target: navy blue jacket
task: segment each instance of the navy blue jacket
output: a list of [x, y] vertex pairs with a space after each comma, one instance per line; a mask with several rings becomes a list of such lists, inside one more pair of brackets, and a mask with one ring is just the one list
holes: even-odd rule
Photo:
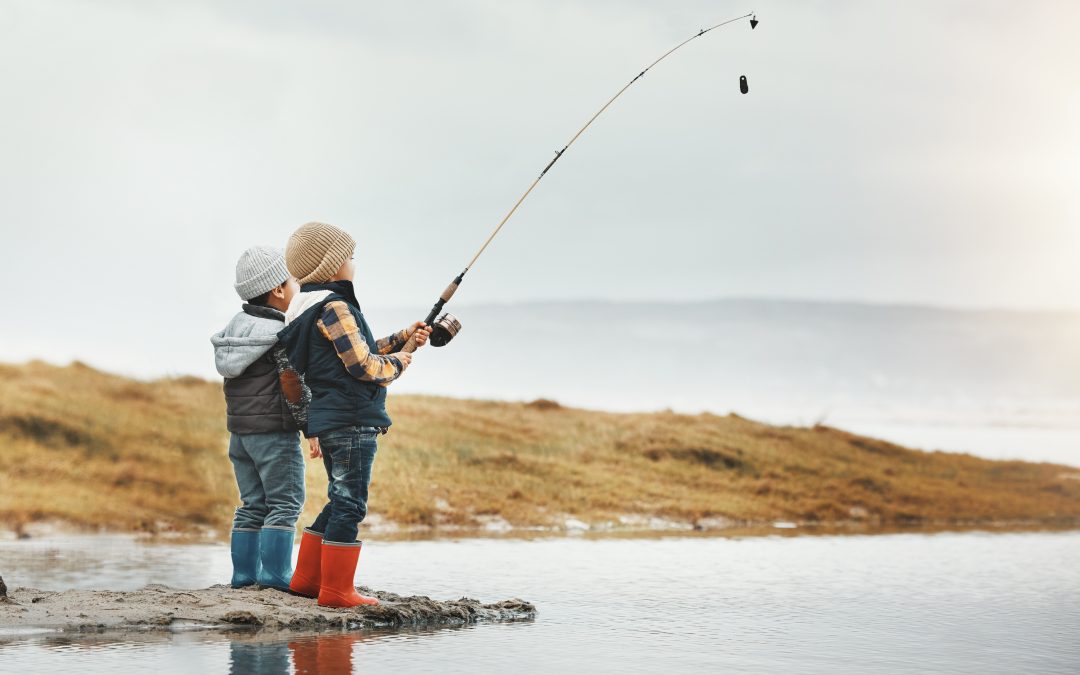
[[348, 281], [335, 281], [322, 284], [306, 284], [301, 289], [301, 293], [329, 291], [328, 295], [305, 309], [278, 334], [278, 341], [284, 348], [290, 364], [302, 375], [311, 392], [306, 434], [310, 437], [317, 437], [323, 432], [347, 426], [389, 427], [392, 423], [385, 406], [387, 387], [373, 382], [357, 379], [349, 374], [331, 342], [321, 332], [317, 324], [327, 303], [336, 300], [345, 302], [356, 321], [358, 327], [372, 353], [378, 353], [377, 342], [358, 305], [352, 283]]

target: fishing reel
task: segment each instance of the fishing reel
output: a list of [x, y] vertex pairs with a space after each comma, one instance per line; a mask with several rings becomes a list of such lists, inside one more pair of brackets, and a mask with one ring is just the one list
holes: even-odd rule
[[456, 317], [447, 312], [438, 317], [431, 325], [432, 331], [430, 338], [430, 344], [435, 347], [441, 347], [447, 344], [457, 335], [461, 328], [461, 323]]
[[[430, 344], [435, 347], [442, 347], [449, 343], [461, 330], [461, 322], [454, 316], [447, 312], [442, 312], [442, 308], [450, 299], [462, 281], [465, 272], [461, 272], [444, 291], [423, 322], [431, 328]], [[402, 351], [413, 353], [418, 346], [414, 334], [403, 347]]]

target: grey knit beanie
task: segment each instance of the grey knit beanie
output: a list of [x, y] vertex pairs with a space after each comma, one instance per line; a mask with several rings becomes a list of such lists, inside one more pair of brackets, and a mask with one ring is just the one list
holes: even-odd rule
[[355, 247], [355, 241], [346, 231], [332, 225], [316, 222], [309, 222], [296, 230], [291, 236], [286, 246], [285, 255], [289, 272], [298, 279], [301, 285], [311, 283], [323, 283], [329, 280], [337, 271], [353, 254]]
[[289, 277], [282, 250], [265, 246], [256, 246], [245, 250], [236, 264], [236, 280], [234, 287], [239, 296], [244, 300], [249, 300], [260, 296], [285, 282]]

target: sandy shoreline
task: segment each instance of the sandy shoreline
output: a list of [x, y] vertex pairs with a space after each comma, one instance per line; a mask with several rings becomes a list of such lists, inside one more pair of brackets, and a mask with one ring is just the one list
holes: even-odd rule
[[[364, 538], [376, 538], [383, 541], [428, 541], [470, 539], [526, 539], [576, 537], [599, 538], [662, 538], [674, 536], [719, 536], [734, 537], [784, 535], [851, 535], [981, 531], [1001, 532], [1080, 529], [1080, 519], [1068, 516], [1037, 519], [989, 519], [917, 521], [905, 524], [875, 522], [862, 520], [818, 521], [783, 520], [759, 521], [713, 518], [692, 522], [655, 518], [613, 525], [592, 525], [571, 519], [568, 526], [519, 528], [454, 526], [436, 528], [425, 526], [400, 527], [393, 523], [361, 528]], [[36, 541], [68, 536], [124, 536], [147, 543], [195, 544], [214, 544], [227, 543], [226, 531], [211, 530], [141, 532], [121, 529], [83, 527], [57, 519], [26, 524], [15, 530], [0, 525], [0, 542], [21, 540]]]
[[241, 627], [260, 630], [320, 630], [325, 629], [361, 631], [387, 627], [410, 628], [457, 626], [483, 622], [525, 621], [536, 617], [536, 607], [518, 598], [487, 604], [471, 599], [441, 601], [422, 596], [405, 596], [363, 588], [360, 592], [379, 597], [380, 606], [345, 609], [321, 608], [313, 600], [270, 589], [247, 588], [235, 589], [225, 585], [193, 590], [177, 589], [155, 584], [135, 591], [104, 591], [84, 590], [46, 591], [30, 588], [9, 588], [5, 599], [0, 596], [0, 636], [7, 630], [22, 631], [29, 627], [76, 632], [96, 632], [116, 630], [162, 631], [223, 629]]

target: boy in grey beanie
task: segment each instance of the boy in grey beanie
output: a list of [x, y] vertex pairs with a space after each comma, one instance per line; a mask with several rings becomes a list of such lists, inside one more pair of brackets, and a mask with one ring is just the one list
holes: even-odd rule
[[287, 271], [282, 250], [258, 245], [243, 252], [237, 264], [234, 288], [245, 304], [223, 330], [212, 336], [217, 371], [223, 376], [227, 411], [227, 427], [231, 433], [229, 449], [242, 503], [235, 513], [231, 538], [233, 568], [232, 587], [256, 584], [287, 590], [292, 576], [291, 558], [295, 526], [304, 502], [304, 461], [297, 431], [306, 427], [305, 404], [311, 398], [299, 375], [287, 367], [283, 351], [277, 344], [277, 333], [284, 327], [285, 311], [300, 285]]

